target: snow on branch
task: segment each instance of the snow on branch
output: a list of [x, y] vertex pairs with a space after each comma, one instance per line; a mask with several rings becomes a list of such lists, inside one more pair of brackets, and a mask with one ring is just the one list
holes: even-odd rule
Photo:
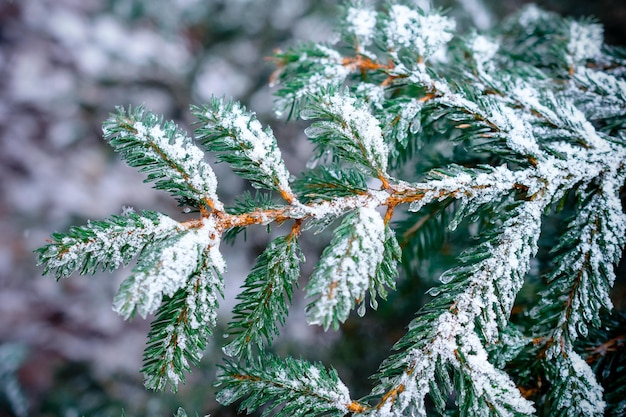
[[558, 415], [574, 415], [596, 417], [604, 416], [606, 404], [603, 399], [603, 391], [589, 365], [572, 349], [568, 349], [563, 355], [556, 358], [547, 365], [549, 369], [548, 376], [554, 387], [548, 396], [553, 405], [553, 412]]
[[[600, 189], [580, 190], [580, 205], [578, 215], [569, 223], [567, 231], [553, 251], [556, 256], [557, 265], [547, 278], [550, 286], [542, 295], [540, 303], [531, 311], [532, 316], [541, 322], [540, 327], [553, 333], [546, 342], [550, 346], [549, 355], [560, 354], [561, 339], [565, 338], [568, 342], [587, 335], [589, 325], [599, 326], [601, 309], [611, 309], [613, 305], [609, 293], [615, 280], [615, 272], [611, 266], [617, 263], [626, 242], [626, 217], [621, 210], [621, 204], [613, 186], [615, 180], [624, 182], [624, 172], [620, 178], [605, 182]], [[564, 306], [556, 315], [547, 312], [554, 312], [556, 306]], [[552, 317], [549, 323], [541, 317]]]
[[370, 168], [378, 178], [384, 179], [386, 173], [389, 149], [383, 138], [381, 129], [378, 121], [359, 100], [346, 93], [329, 91], [328, 93], [315, 96], [312, 103], [303, 114], [307, 119], [314, 119], [318, 120], [305, 130], [308, 137], [321, 148], [321, 152], [331, 148], [338, 158], [347, 161], [351, 161]]
[[164, 296], [173, 296], [175, 292], [184, 286], [189, 278], [205, 261], [202, 253], [209, 247], [209, 258], [212, 262], [211, 266], [221, 273], [225, 268], [224, 262], [218, 251], [219, 241], [216, 237], [215, 223], [213, 218], [206, 218], [201, 227], [185, 230], [167, 239], [154, 244], [145, 250], [146, 254], [140, 258], [137, 264], [133, 269], [133, 274], [122, 283], [114, 301], [114, 310], [127, 319], [138, 313], [143, 317], [157, 310]]
[[414, 410], [420, 415], [426, 415], [424, 399], [429, 394], [433, 397], [450, 394], [445, 387], [436, 382], [435, 374], [438, 362], [442, 366], [450, 366], [460, 375], [456, 377], [472, 382], [471, 394], [466, 392], [459, 405], [473, 409], [478, 413], [482, 406], [474, 404], [475, 398], [480, 397], [483, 409], [490, 408], [512, 409], [527, 416], [533, 412], [533, 407], [523, 399], [508, 377], [488, 362], [484, 346], [477, 334], [489, 342], [499, 339], [500, 331], [506, 324], [516, 295], [522, 285], [524, 276], [528, 270], [531, 257], [535, 254], [542, 212], [547, 200], [536, 199], [532, 204], [532, 208], [516, 206], [514, 202], [504, 202], [505, 206], [513, 206], [509, 219], [496, 231], [491, 232], [491, 238], [463, 255], [462, 265], [446, 272], [441, 277], [442, 285], [430, 291], [435, 298], [422, 309], [418, 317], [411, 322], [408, 333], [394, 346], [400, 352], [386, 360], [379, 372], [380, 385], [374, 389], [373, 394], [382, 397], [378, 408], [397, 416], [404, 415], [410, 410]]
[[221, 100], [213, 98], [211, 104], [203, 107], [192, 107], [192, 111], [202, 125], [197, 130], [197, 138], [209, 151], [216, 152], [219, 160], [229, 163], [234, 171], [258, 187], [279, 191], [289, 203], [294, 198], [289, 183], [289, 173], [286, 167], [272, 131], [268, 126], [264, 131], [253, 113], [249, 112], [239, 103]]
[[144, 211], [140, 214], [131, 211], [125, 215], [114, 215], [109, 220], [94, 221], [85, 226], [71, 228], [67, 234], [59, 233], [53, 234], [51, 243], [37, 250], [38, 263], [45, 265], [44, 273], [48, 273], [54, 270], [57, 279], [69, 277], [76, 270], [83, 274], [93, 274], [100, 270], [112, 270], [128, 263], [150, 243], [161, 241], [165, 240], [182, 231], [183, 227], [178, 223], [164, 215], [149, 211]]
[[375, 28], [377, 21], [377, 11], [371, 8], [364, 7], [364, 5], [359, 2], [355, 2], [347, 8], [345, 20], [345, 29], [348, 35], [354, 38], [361, 52], [365, 52], [364, 48], [369, 46], [373, 41], [375, 34]]
[[293, 231], [289, 235], [275, 239], [258, 258], [255, 265], [245, 281], [242, 293], [237, 297], [240, 302], [233, 308], [233, 318], [228, 328], [229, 332], [237, 337], [222, 349], [229, 356], [240, 356], [244, 354], [251, 356], [254, 347], [263, 348], [264, 338], [269, 344], [279, 332], [277, 325], [284, 325], [287, 314], [288, 306], [292, 299], [294, 287], [297, 283], [300, 273], [299, 263], [304, 261], [297, 239], [299, 232], [299, 223], [295, 224]]
[[[324, 251], [318, 264], [307, 285], [307, 296], [316, 298], [307, 308], [307, 318], [309, 323], [322, 325], [326, 330], [331, 324], [335, 329], [346, 320], [355, 303], [363, 305], [360, 315], [364, 314], [365, 295], [368, 290], [376, 294], [376, 288], [382, 287], [384, 282], [394, 288], [394, 278], [397, 273], [395, 267], [391, 267], [386, 273], [381, 273], [381, 265], [386, 261], [391, 261], [393, 266], [393, 260], [385, 260], [385, 238], [395, 241], [394, 234], [386, 235], [383, 219], [374, 208], [365, 207], [348, 214], [336, 231], [330, 244]], [[379, 274], [383, 277], [381, 281]]]
[[218, 297], [222, 295], [223, 285], [219, 271], [211, 264], [211, 247], [202, 254], [202, 265], [195, 274], [189, 278], [185, 287], [179, 289], [170, 297], [166, 296], [156, 313], [156, 318], [152, 325], [148, 335], [149, 339], [144, 356], [143, 372], [147, 389], [163, 390], [168, 383], [175, 393], [179, 384], [185, 382], [185, 373], [190, 371], [192, 366], [198, 366], [206, 348], [217, 319]]
[[190, 204], [196, 207], [224, 209], [216, 194], [217, 182], [213, 170], [204, 160], [204, 153], [172, 121], [163, 122], [162, 118], [140, 107], [126, 111], [120, 107], [117, 114], [113, 115], [103, 123], [103, 136], [115, 150], [120, 153], [130, 166], [137, 167], [149, 174], [146, 181], [155, 181], [155, 187], [169, 192], [185, 204]]
[[569, 26], [569, 41], [567, 45], [567, 61], [573, 67], [585, 63], [585, 61], [596, 58], [601, 55], [601, 50], [604, 39], [604, 28], [600, 24], [586, 22], [572, 21]]
[[[273, 132], [238, 102], [216, 99], [191, 111], [199, 121], [194, 137], [254, 187], [269, 190], [239, 197], [233, 207], [225, 207], [217, 197], [217, 181], [201, 150], [175, 125], [141, 108], [119, 112], [104, 123], [103, 135], [128, 164], [148, 173], [148, 179], [186, 205], [198, 208], [195, 218], [180, 222], [155, 212], [128, 213], [52, 235], [51, 243], [37, 250], [38, 262], [59, 278], [117, 268], [136, 258], [138, 262], [115, 296], [114, 307], [124, 318], [155, 313], [144, 358], [145, 386], [158, 390], [184, 382], [186, 374], [200, 359], [216, 324], [217, 301], [222, 292], [225, 263], [218, 249], [221, 241], [252, 225], [289, 224], [292, 232], [271, 241], [247, 276], [227, 331], [233, 336], [222, 350], [231, 357], [220, 367], [218, 400], [225, 405], [240, 402], [240, 411], [291, 416], [366, 414], [389, 416], [446, 414], [453, 405], [467, 415], [531, 415], [536, 412], [594, 415], [619, 408], [604, 391], [575, 341], [593, 336], [613, 306], [610, 295], [616, 276], [614, 269], [626, 245], [626, 217], [620, 192], [626, 180], [626, 93], [623, 56], [603, 45], [602, 28], [594, 22], [563, 19], [530, 6], [488, 35], [472, 33], [454, 38], [455, 22], [441, 14], [392, 3], [377, 11], [355, 0], [345, 6], [340, 40], [336, 45], [306, 44], [276, 54], [277, 109], [311, 122], [304, 132], [317, 148], [313, 167], [294, 180], [286, 167]], [[321, 230], [332, 226], [336, 228], [306, 284], [308, 323], [338, 329], [355, 309], [363, 316], [367, 297], [372, 309], [396, 287], [397, 263], [428, 265], [437, 245], [457, 250], [456, 263], [437, 266], [440, 284], [434, 287], [390, 355], [380, 366], [372, 393], [356, 402], [334, 370], [302, 360], [280, 359], [267, 351], [285, 323], [303, 260], [298, 238], [309, 229]], [[532, 278], [532, 293], [515, 305], [527, 275]], [[527, 309], [518, 326], [510, 321], [514, 310]], [[419, 274], [409, 268], [403, 278], [411, 283]], [[534, 366], [515, 371], [509, 365], [530, 362]], [[553, 257], [539, 251], [549, 240]], [[566, 229], [552, 240], [553, 224]], [[445, 242], [453, 232], [460, 242]], [[400, 232], [404, 253], [395, 236]]]
[[[328, 370], [317, 364], [291, 358], [279, 359], [268, 353], [262, 358], [244, 367], [230, 361], [220, 366], [217, 383], [220, 389], [217, 396], [218, 401], [224, 405], [229, 405], [240, 399], [245, 398], [238, 407], [241, 412], [246, 411], [248, 415], [267, 403], [277, 417], [300, 417], [318, 415], [341, 417], [350, 412], [363, 411], [361, 405], [351, 400], [348, 389], [338, 376], [334, 369]], [[282, 409], [277, 407], [283, 403]]]
[[388, 16], [385, 16], [384, 27], [383, 31], [386, 39], [388, 49], [394, 54], [398, 53], [404, 49], [415, 56], [423, 59], [433, 54], [452, 39], [454, 30], [456, 26], [454, 21], [449, 18], [433, 12], [425, 13], [420, 10], [415, 10], [403, 5], [395, 4], [390, 7]]

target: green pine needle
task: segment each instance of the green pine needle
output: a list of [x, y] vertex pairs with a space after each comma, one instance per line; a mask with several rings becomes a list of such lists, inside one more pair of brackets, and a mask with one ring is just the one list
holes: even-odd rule
[[143, 370], [146, 388], [163, 391], [168, 384], [175, 393], [179, 384], [185, 382], [185, 373], [190, 371], [192, 366], [198, 366], [212, 334], [212, 329], [216, 324], [218, 297], [222, 295], [222, 282], [218, 271], [214, 270], [210, 264], [210, 254], [205, 253], [197, 273], [190, 278], [185, 288], [181, 288], [171, 297], [165, 297], [157, 312], [148, 335], [148, 341], [144, 354]]
[[239, 407], [240, 412], [251, 413], [266, 405], [261, 416], [273, 415], [277, 417], [305, 417], [322, 415], [340, 417], [353, 409], [355, 404], [350, 398], [348, 390], [334, 369], [327, 370], [321, 365], [291, 358], [280, 359], [265, 352], [261, 358], [244, 366], [228, 361], [221, 365], [216, 384], [219, 388], [217, 399], [222, 405], [229, 405], [241, 400]]
[[217, 181], [212, 169], [204, 160], [204, 154], [183, 131], [170, 121], [164, 122], [161, 116], [157, 116], [141, 107], [125, 110], [119, 106], [117, 114], [113, 114], [103, 124], [104, 137], [130, 166], [136, 167], [149, 174], [145, 182], [155, 182], [155, 188], [167, 191], [186, 205], [193, 201], [195, 207], [200, 208], [222, 207], [216, 193]]
[[233, 318], [228, 328], [229, 333], [236, 335], [236, 338], [223, 348], [230, 357], [244, 356], [251, 357], [254, 347], [262, 348], [265, 343], [270, 343], [279, 332], [277, 325], [284, 325], [288, 310], [288, 305], [291, 301], [293, 294], [293, 289], [297, 282], [300, 272], [299, 264], [304, 261], [297, 239], [293, 233], [273, 240], [258, 258], [255, 265], [245, 281], [242, 292], [237, 296], [239, 303], [233, 308]]
[[128, 263], [148, 245], [168, 238], [180, 232], [180, 225], [166, 216], [155, 212], [144, 211], [140, 214], [132, 212], [125, 215], [113, 215], [109, 220], [94, 221], [85, 226], [70, 228], [69, 233], [56, 233], [52, 235], [52, 242], [43, 247], [36, 250], [39, 265], [44, 265], [44, 275], [54, 271], [57, 279], [66, 278], [76, 271], [83, 275], [94, 274], [98, 271], [112, 270]]

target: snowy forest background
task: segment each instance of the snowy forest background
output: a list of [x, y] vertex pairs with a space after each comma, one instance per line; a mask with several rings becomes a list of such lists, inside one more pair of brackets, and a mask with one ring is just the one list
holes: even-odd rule
[[[231, 411], [217, 408], [209, 391], [219, 351], [207, 355], [200, 370], [194, 371], [178, 395], [155, 395], [144, 390], [139, 369], [149, 321], [139, 319], [125, 323], [111, 308], [111, 300], [126, 271], [58, 282], [51, 277], [41, 277], [32, 250], [42, 245], [50, 233], [121, 211], [124, 206], [161, 211], [175, 216], [179, 210], [166, 195], [142, 183], [143, 176], [124, 164], [101, 138], [100, 124], [116, 105], [141, 104], [188, 127], [189, 121], [188, 105], [206, 102], [212, 95], [234, 97], [256, 112], [263, 123], [272, 125], [289, 167], [298, 173], [312, 149], [302, 134], [302, 125], [277, 121], [272, 114], [272, 92], [267, 83], [274, 66], [266, 59], [274, 49], [309, 40], [320, 41], [332, 38], [337, 2], [328, 0], [13, 0], [0, 0], [0, 415], [119, 415], [122, 408], [130, 415], [171, 415], [180, 404], [190, 411], [220, 416]], [[348, 321], [339, 333], [322, 333], [302, 322], [303, 301], [300, 293], [278, 349], [320, 360], [333, 355], [335, 365], [353, 386], [367, 387], [366, 375], [370, 374], [402, 331], [410, 316], [390, 330], [372, 316], [358, 324]], [[618, 1], [540, 1], [539, 6], [568, 16], [596, 16], [604, 25], [607, 44], [626, 45], [626, 4]], [[226, 295], [221, 309], [228, 313], [241, 282], [269, 238], [262, 228], [248, 234], [247, 251], [224, 245], [228, 265]], [[485, 30], [496, 20], [520, 8], [525, 2], [517, 0], [503, 2], [474, 0], [440, 2], [435, 5], [449, 7], [460, 26], [472, 25]], [[221, 181], [221, 198], [227, 202], [243, 191], [243, 182], [227, 172], [226, 165], [212, 165]], [[615, 309], [626, 309], [625, 272], [622, 264], [616, 284]], [[320, 255], [313, 237], [306, 237], [304, 251], [311, 261]]]

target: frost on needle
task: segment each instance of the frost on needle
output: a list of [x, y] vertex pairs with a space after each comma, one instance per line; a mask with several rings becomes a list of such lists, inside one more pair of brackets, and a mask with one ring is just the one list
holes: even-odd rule
[[[258, 257], [236, 300], [223, 351], [229, 358], [219, 365], [217, 399], [226, 406], [238, 401], [240, 410], [288, 417], [363, 414], [385, 417], [460, 414], [522, 416], [535, 414], [597, 416], [625, 409], [623, 351], [611, 294], [626, 240], [626, 218], [621, 191], [626, 179], [626, 74], [623, 52], [604, 45], [602, 27], [593, 21], [564, 19], [530, 5], [488, 33], [458, 33], [454, 20], [437, 10], [413, 8], [407, 3], [388, 2], [379, 8], [356, 0], [345, 2], [337, 43], [309, 43], [278, 52], [272, 81], [277, 87], [276, 111], [309, 123], [304, 132], [316, 148], [308, 168], [298, 175], [288, 170], [273, 132], [239, 102], [216, 98], [191, 110], [197, 121], [193, 136], [143, 108], [119, 110], [103, 123], [104, 137], [128, 164], [147, 174], [146, 181], [167, 192], [194, 214], [179, 222], [162, 213], [129, 211], [57, 234], [36, 253], [44, 271], [65, 279], [75, 271], [88, 275], [137, 262], [115, 296], [114, 309], [125, 318], [154, 314], [142, 370], [147, 388], [177, 387], [201, 358], [216, 325], [218, 301], [223, 293], [225, 264], [219, 243], [254, 225], [285, 225], [290, 232], [275, 236]], [[374, 310], [398, 287], [415, 288], [437, 281], [427, 293], [412, 294], [416, 314], [374, 376], [371, 394], [355, 400], [333, 367], [269, 353], [287, 318], [294, 293], [301, 284], [309, 302], [304, 313], [309, 324], [339, 330], [355, 311], [362, 317], [367, 301]], [[220, 200], [216, 176], [204, 157], [211, 152], [259, 192], [239, 196], [231, 206]], [[301, 276], [301, 235], [327, 229], [332, 236], [310, 276]]]

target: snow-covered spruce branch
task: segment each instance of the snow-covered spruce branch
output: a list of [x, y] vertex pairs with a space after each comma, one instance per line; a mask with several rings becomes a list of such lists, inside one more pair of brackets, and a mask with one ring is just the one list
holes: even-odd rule
[[[426, 11], [391, 2], [376, 10], [354, 0], [343, 7], [342, 43], [302, 45], [276, 55], [277, 111], [312, 122], [305, 132], [316, 148], [313, 167], [297, 178], [287, 169], [273, 133], [239, 103], [218, 98], [191, 110], [198, 122], [193, 139], [175, 125], [141, 108], [118, 111], [103, 124], [104, 136], [128, 164], [149, 174], [146, 179], [198, 214], [180, 223], [163, 214], [129, 212], [53, 235], [50, 243], [37, 251], [40, 263], [59, 278], [117, 268], [136, 258], [138, 262], [115, 296], [114, 309], [126, 318], [155, 313], [143, 366], [147, 388], [175, 387], [201, 357], [213, 330], [226, 265], [219, 248], [221, 241], [250, 226], [291, 223], [290, 232], [273, 240], [259, 257], [245, 282], [228, 329], [231, 337], [223, 350], [231, 358], [220, 368], [218, 399], [226, 405], [241, 400], [241, 409], [250, 412], [268, 404], [265, 413], [305, 415], [367, 414], [385, 416], [444, 414], [452, 403], [468, 415], [530, 415], [536, 412], [602, 415], [605, 406], [601, 387], [575, 342], [590, 335], [613, 306], [609, 295], [625, 242], [626, 222], [619, 193], [626, 178], [626, 64], [621, 56], [604, 47], [599, 24], [563, 19], [529, 6], [491, 34], [455, 34], [455, 22], [434, 9]], [[311, 300], [305, 313], [309, 323], [338, 329], [354, 309], [363, 316], [367, 301], [374, 310], [396, 285], [398, 261], [404, 257], [407, 280], [415, 279], [408, 256], [430, 257], [429, 251], [402, 251], [395, 234], [402, 229], [402, 240], [419, 240], [423, 225], [446, 210], [449, 224], [438, 221], [437, 236], [447, 235], [462, 225], [474, 234], [455, 264], [440, 276], [441, 284], [427, 292], [432, 298], [422, 307], [375, 376], [375, 386], [366, 398], [354, 400], [335, 371], [300, 359], [280, 359], [266, 352], [286, 319], [303, 258], [298, 238], [309, 229], [339, 223], [304, 289]], [[210, 152], [261, 192], [254, 197], [246, 193], [231, 208], [220, 202], [217, 180], [203, 153]], [[531, 266], [539, 260], [542, 229], [562, 204], [570, 217], [541, 279]], [[512, 324], [510, 314], [529, 273], [543, 290], [527, 309], [527, 323]], [[518, 371], [504, 367], [517, 362], [534, 364]]]
[[[282, 404], [284, 406], [275, 411], [275, 415], [296, 417], [314, 415], [342, 416], [349, 412], [361, 412], [365, 410], [362, 405], [350, 399], [349, 391], [334, 369], [328, 370], [321, 365], [290, 358], [282, 360], [268, 354], [244, 367], [228, 360], [220, 369], [217, 382], [223, 386], [218, 395], [218, 400], [223, 404], [231, 404], [237, 400], [244, 399], [239, 408], [250, 413], [267, 404], [270, 410], [275, 409]], [[258, 394], [250, 396], [251, 391]]]

